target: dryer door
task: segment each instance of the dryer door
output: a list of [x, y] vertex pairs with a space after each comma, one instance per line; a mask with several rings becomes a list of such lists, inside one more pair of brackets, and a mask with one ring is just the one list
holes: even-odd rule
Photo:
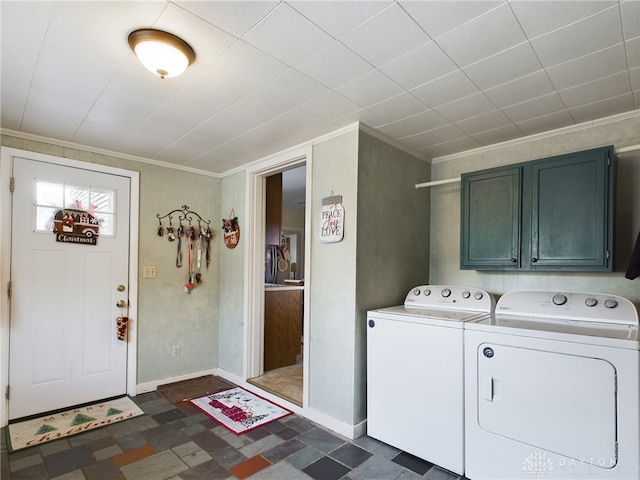
[[613, 468], [617, 462], [616, 443], [616, 371], [612, 364], [606, 360], [485, 343], [478, 347], [478, 418], [480, 426], [487, 431], [531, 446], [605, 468]]

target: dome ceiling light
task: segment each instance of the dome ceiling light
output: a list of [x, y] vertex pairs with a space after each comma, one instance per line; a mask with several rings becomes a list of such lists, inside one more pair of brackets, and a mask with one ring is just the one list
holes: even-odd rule
[[140, 61], [148, 70], [164, 79], [166, 77], [173, 77], [179, 75], [184, 72], [189, 65], [195, 61], [195, 54], [190, 45], [180, 38], [170, 33], [154, 29], [139, 29], [130, 33], [128, 37], [128, 43]]

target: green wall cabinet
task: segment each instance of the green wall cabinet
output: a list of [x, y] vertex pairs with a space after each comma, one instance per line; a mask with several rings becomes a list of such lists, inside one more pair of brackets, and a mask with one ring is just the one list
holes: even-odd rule
[[461, 196], [461, 269], [490, 270], [566, 271], [612, 271], [612, 265], [615, 159], [613, 146], [590, 150], [463, 174]]

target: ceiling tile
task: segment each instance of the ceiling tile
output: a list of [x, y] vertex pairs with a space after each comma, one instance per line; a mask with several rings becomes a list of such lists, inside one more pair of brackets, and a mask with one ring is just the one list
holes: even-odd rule
[[103, 62], [96, 57], [85, 54], [75, 48], [63, 46], [56, 47], [47, 43], [43, 48], [31, 83], [33, 87], [58, 95], [94, 101], [111, 81], [118, 71], [115, 65]]
[[174, 111], [183, 112], [193, 117], [199, 121], [205, 120], [215, 115], [225, 109], [223, 105], [216, 102], [206, 96], [199, 95], [190, 91], [184, 89], [179, 91], [165, 102], [163, 103], [163, 107]]
[[553, 87], [545, 71], [541, 70], [536, 72], [492, 88], [486, 90], [485, 94], [498, 108], [502, 108], [536, 98], [554, 91]]
[[[635, 91], [640, 90], [640, 67], [630, 70], [630, 76], [631, 80], [632, 88]], [[636, 106], [636, 108], [640, 107], [640, 106]]]
[[540, 133], [562, 128], [574, 124], [574, 120], [567, 110], [563, 110], [551, 114], [525, 120], [517, 123], [517, 126], [527, 135], [534, 135]]
[[485, 58], [522, 43], [527, 40], [518, 22], [508, 4], [506, 3], [437, 38], [437, 42], [445, 52], [460, 68], [479, 61]]
[[243, 78], [227, 75], [223, 67], [215, 63], [186, 85], [185, 90], [189, 91], [198, 95], [207, 97], [211, 101], [217, 104], [227, 107], [235, 103], [249, 94], [254, 90], [252, 86], [245, 82]]
[[463, 69], [464, 73], [481, 89], [485, 89], [506, 83], [525, 76], [540, 70], [541, 66], [531, 47], [528, 43], [523, 43], [468, 66]]
[[282, 3], [260, 23], [243, 37], [244, 40], [261, 50], [290, 66], [294, 66], [331, 43], [334, 39], [285, 3]]
[[[390, 0], [370, 1], [354, 1], [350, 0], [344, 1], [336, 1], [332, 0], [326, 1], [321, 0], [307, 1], [309, 0], [286, 2], [325, 31], [336, 38], [340, 37], [394, 3]], [[335, 14], [339, 11], [339, 15]]]
[[484, 94], [480, 92], [448, 103], [434, 108], [442, 116], [452, 122], [457, 122], [467, 118], [483, 114], [489, 113], [497, 109]]
[[329, 90], [324, 86], [296, 70], [291, 69], [261, 89], [261, 91], [277, 99], [285, 105], [292, 107], [326, 94]]
[[434, 110], [427, 110], [416, 115], [379, 127], [380, 132], [394, 139], [412, 135], [444, 126], [449, 122]]
[[451, 73], [413, 89], [411, 91], [415, 96], [429, 106], [433, 108], [463, 97], [467, 97], [480, 91], [461, 70], [457, 70]]
[[[12, 56], [20, 58], [34, 69], [41, 48], [47, 34], [47, 28], [50, 22], [56, 3], [52, 2], [39, 2], [35, 4], [31, 2], [12, 2], [2, 1], [0, 5], [0, 12], [3, 18], [8, 18], [12, 20], [3, 22], [0, 31], [0, 44], [7, 48], [2, 49], [2, 61], [4, 65], [5, 57]], [[31, 28], [24, 28], [28, 24]]]
[[477, 134], [504, 127], [512, 122], [506, 117], [504, 113], [498, 110], [494, 110], [487, 113], [478, 115], [473, 117], [466, 118], [455, 123], [460, 129], [469, 134], [477, 137]]
[[238, 136], [242, 133], [240, 130], [233, 129], [223, 122], [223, 119], [219, 119], [215, 117], [198, 126], [190, 133], [200, 135], [222, 143], [226, 142]]
[[[144, 119], [122, 112], [94, 106], [84, 120], [82, 124], [73, 137], [73, 141], [85, 144], [99, 146], [105, 148], [109, 143], [118, 145], [128, 137], [136, 128], [140, 126]], [[105, 132], [107, 132], [107, 141], [100, 141], [100, 137], [105, 137]]]
[[240, 38], [256, 25], [276, 7], [280, 2], [271, 0], [249, 1], [189, 1], [175, 0], [175, 3], [193, 14], [201, 17], [213, 25], [214, 25], [236, 37]]
[[376, 104], [369, 106], [368, 109], [388, 122], [394, 122], [423, 112], [430, 109], [415, 97], [408, 92], [404, 92], [399, 95], [388, 99]]
[[379, 69], [403, 87], [409, 90], [413, 88], [443, 76], [458, 69], [457, 67], [435, 42], [429, 42], [400, 56], [381, 66]]
[[511, 1], [510, 5], [528, 38], [532, 39], [579, 21], [618, 4], [616, 0], [607, 1], [603, 0], [594, 1], [590, 0], [566, 1], [546, 1], [531, 0], [527, 1]]
[[276, 116], [280, 115], [289, 109], [286, 105], [261, 91], [257, 91], [250, 94], [235, 104], [230, 108], [218, 114], [213, 118], [219, 123], [221, 123], [234, 130], [242, 132], [250, 130]]
[[[532, 39], [531, 43], [544, 68], [549, 68], [610, 47], [619, 44], [623, 41], [619, 10], [611, 8], [600, 13], [537, 38]], [[590, 41], [585, 41], [586, 37]]]
[[628, 40], [640, 37], [640, 6], [637, 0], [624, 0], [620, 4], [624, 36], [625, 40]]
[[547, 69], [547, 73], [556, 90], [562, 90], [577, 85], [598, 79], [627, 69], [627, 63], [625, 51], [622, 45], [617, 45], [607, 49]]
[[625, 46], [627, 61], [630, 68], [640, 67], [640, 36], [636, 38], [625, 42]]
[[426, 145], [445, 142], [462, 138], [466, 136], [464, 132], [454, 125], [449, 124], [438, 128], [416, 134], [400, 138], [403, 144], [407, 145], [413, 148], [420, 148]]
[[568, 109], [574, 119], [578, 123], [592, 121], [599, 118], [603, 118], [603, 116], [609, 116], [629, 111], [629, 105], [633, 105], [633, 97], [631, 93], [615, 97]]
[[524, 134], [516, 125], [511, 124], [507, 125], [504, 125], [500, 127], [486, 131], [481, 132], [473, 135], [473, 138], [483, 145], [487, 146], [523, 137]]
[[295, 129], [302, 133], [325, 123], [325, 120], [309, 112], [302, 109], [292, 109], [277, 117], [271, 119], [265, 122], [253, 130], [252, 133], [262, 138], [272, 141], [277, 141], [282, 138], [282, 132], [291, 131]]
[[259, 88], [265, 85], [289, 70], [288, 66], [251, 45], [243, 41], [238, 41], [216, 61], [215, 65], [212, 70], [215, 74], [242, 81], [245, 84], [255, 88]]
[[51, 112], [41, 108], [27, 105], [22, 122], [21, 127], [34, 134], [60, 139], [68, 142], [80, 125], [81, 119], [67, 116], [58, 112]]
[[339, 93], [350, 99], [361, 106], [366, 107], [375, 104], [402, 93], [403, 89], [379, 71], [375, 70], [336, 89]]
[[569, 109], [614, 97], [618, 97], [627, 93], [631, 93], [631, 87], [629, 75], [626, 71], [598, 80], [560, 91], [559, 94], [563, 102]]
[[503, 1], [475, 0], [453, 2], [449, 0], [435, 1], [437, 0], [424, 1], [402, 0], [398, 2], [417, 22], [426, 32], [429, 36], [435, 39], [448, 32], [480, 16], [501, 5]]
[[509, 117], [515, 123], [522, 122], [531, 119], [555, 113], [566, 109], [561, 99], [557, 93], [553, 92], [542, 96], [519, 103], [502, 109], [503, 113]]
[[[296, 69], [326, 86], [330, 88], [335, 88], [359, 77], [373, 70], [374, 67], [350, 50], [340, 42], [335, 41], [319, 52], [297, 65]], [[326, 67], [331, 64], [331, 68]]]
[[329, 91], [329, 92], [308, 102], [303, 104], [301, 108], [327, 120], [344, 116], [353, 113], [362, 109], [362, 107], [334, 91]]
[[430, 41], [430, 39], [424, 32], [406, 13], [399, 5], [395, 4], [365, 22], [340, 38], [342, 42], [374, 66], [379, 66]]
[[172, 144], [156, 154], [154, 158], [158, 160], [164, 161], [175, 162], [177, 158], [180, 164], [185, 164], [197, 158], [221, 144], [221, 142], [213, 139], [192, 133], [190, 133], [177, 140]]

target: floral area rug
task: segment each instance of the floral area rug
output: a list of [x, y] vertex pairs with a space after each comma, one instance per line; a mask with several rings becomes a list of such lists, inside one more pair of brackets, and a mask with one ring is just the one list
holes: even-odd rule
[[234, 433], [238, 435], [267, 424], [291, 414], [292, 412], [246, 390], [240, 387], [236, 387], [190, 400], [189, 402], [201, 410], [213, 419]]
[[69, 410], [9, 424], [8, 429], [9, 450], [13, 451], [41, 444], [53, 440], [84, 432], [125, 420], [144, 414], [143, 410], [129, 397], [125, 397], [104, 401], [81, 407], [77, 407]]

